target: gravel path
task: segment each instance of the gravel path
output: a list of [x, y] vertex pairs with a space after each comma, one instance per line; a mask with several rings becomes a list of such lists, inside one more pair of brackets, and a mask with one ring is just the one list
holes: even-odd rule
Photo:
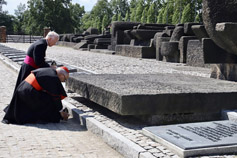
[[[54, 59], [57, 61], [61, 61], [77, 67], [81, 69], [88, 70], [100, 74], [145, 74], [168, 73], [180, 73], [192, 75], [196, 76], [209, 77], [210, 75], [210, 68], [205, 68], [185, 66], [184, 64], [176, 63], [171, 63], [158, 61], [154, 59], [143, 59], [113, 55], [99, 53], [95, 53], [87, 51], [82, 51], [76, 50], [72, 48], [60, 46], [54, 46], [49, 48], [48, 46], [46, 56], [48, 58]], [[2, 45], [4, 45], [21, 50], [26, 51], [30, 44], [22, 43], [6, 43]]]

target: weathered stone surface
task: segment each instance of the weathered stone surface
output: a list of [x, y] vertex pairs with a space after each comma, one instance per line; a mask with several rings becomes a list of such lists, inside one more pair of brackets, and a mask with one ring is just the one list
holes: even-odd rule
[[83, 40], [79, 43], [77, 44], [72, 48], [76, 49], [87, 48], [88, 44], [88, 41], [84, 40]]
[[140, 29], [136, 29], [138, 30], [133, 30], [132, 29], [131, 34], [139, 40], [149, 40], [154, 37], [154, 36], [157, 32], [161, 32], [161, 30], [152, 30]]
[[94, 40], [94, 44], [107, 45], [111, 44], [111, 38], [97, 38]]
[[[224, 43], [221, 43], [226, 46], [225, 49], [226, 51], [231, 50], [230, 54], [233, 50], [233, 52], [237, 52], [237, 35], [234, 34], [237, 32], [237, 23], [227, 22], [225, 23], [217, 23], [216, 26], [216, 32], [219, 36], [220, 37], [222, 38]], [[236, 55], [237, 55], [237, 53], [232, 53]], [[229, 48], [227, 50], [226, 47]]]
[[170, 40], [170, 37], [157, 37], [155, 41], [154, 39], [155, 43], [154, 45], [156, 49], [156, 60], [162, 61], [163, 60], [163, 56], [161, 54], [161, 46], [162, 42], [166, 42]]
[[161, 47], [161, 55], [165, 58], [162, 60], [169, 62], [179, 62], [180, 58], [179, 60], [179, 50], [178, 48], [179, 42], [175, 41], [170, 42], [172, 41], [168, 42], [162, 42]]
[[204, 54], [204, 62], [207, 63], [225, 63], [237, 63], [237, 55], [232, 54], [227, 52], [215, 44], [211, 39], [207, 38], [203, 38], [202, 41], [203, 50]]
[[185, 23], [184, 26], [184, 34], [187, 36], [193, 36], [194, 34], [194, 33], [191, 27], [197, 25], [201, 25], [198, 23], [187, 22], [189, 23]]
[[153, 60], [156, 56], [155, 47], [143, 46], [139, 46], [123, 45], [117, 45], [116, 48], [116, 54], [126, 56], [140, 58], [153, 58]]
[[[216, 25], [217, 23], [228, 22], [237, 22], [237, 16], [235, 16], [237, 13], [237, 1], [235, 0], [228, 0], [224, 1], [218, 0], [219, 1], [207, 0], [203, 0], [203, 21], [207, 32], [212, 40], [220, 47], [228, 52], [233, 54], [237, 54], [237, 48], [235, 43], [235, 47], [230, 43], [225, 41], [227, 40], [224, 37], [217, 33], [216, 29]], [[234, 33], [233, 32], [232, 37], [233, 39], [237, 39], [237, 35]]]
[[178, 74], [108, 74], [86, 75], [73, 73], [67, 81], [66, 86], [67, 84], [68, 89], [78, 93], [82, 96], [98, 104], [107, 108], [116, 113], [123, 115], [156, 115], [187, 113], [200, 113], [204, 114], [211, 113], [219, 113], [224, 109], [236, 109], [237, 85], [232, 82], [201, 77]]
[[214, 121], [212, 122], [193, 123], [185, 124], [172, 125], [162, 126], [158, 126], [146, 127], [143, 129], [143, 133], [148, 136], [155, 140], [160, 142], [168, 148], [172, 150], [182, 157], [196, 156], [207, 155], [211, 155], [226, 154], [235, 153], [237, 149], [237, 123], [230, 121]]
[[205, 67], [204, 58], [204, 56], [201, 42], [198, 40], [190, 40], [188, 41], [187, 52], [187, 59], [186, 63], [187, 65], [192, 66]]
[[87, 32], [91, 35], [94, 34], [98, 34], [98, 30], [99, 29], [90, 27], [85, 31]]
[[131, 39], [129, 38], [125, 38], [125, 34], [124, 31], [127, 30], [133, 29], [133, 27], [138, 25], [141, 23], [133, 22], [113, 22], [112, 24], [111, 41], [111, 45], [110, 49], [113, 50], [115, 50], [116, 45], [121, 44], [129, 44]]
[[180, 38], [179, 45], [180, 54], [179, 58], [180, 56], [180, 61], [178, 62], [182, 63], [186, 63], [186, 59], [187, 49], [188, 41], [191, 40], [196, 39], [196, 37], [194, 36], [183, 36]]
[[170, 41], [179, 41], [180, 39], [184, 34], [184, 27], [180, 26], [176, 26], [172, 34]]
[[210, 77], [212, 78], [225, 80], [232, 81], [237, 81], [237, 64], [213, 64], [212, 67], [211, 73]]
[[202, 39], [203, 38], [209, 38], [209, 37], [204, 26], [205, 25], [194, 25], [191, 27], [193, 31], [196, 36], [200, 41], [201, 43]]

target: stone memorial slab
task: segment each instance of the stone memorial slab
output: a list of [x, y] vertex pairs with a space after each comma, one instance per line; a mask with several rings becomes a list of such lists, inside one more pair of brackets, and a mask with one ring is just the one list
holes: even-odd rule
[[143, 128], [143, 133], [148, 136], [171, 149], [172, 150], [182, 157], [194, 156], [209, 155], [229, 154], [233, 154], [237, 152], [237, 123], [232, 121], [215, 121], [211, 122], [191, 123], [181, 124], [161, 126], [155, 126], [147, 127]]
[[94, 74], [88, 75], [73, 73], [67, 81], [67, 85], [68, 89], [78, 93], [84, 97], [121, 115], [155, 115], [178, 114], [180, 113], [185, 114], [202, 114], [208, 116], [212, 114], [221, 114], [221, 110], [226, 109], [236, 109], [237, 87], [237, 83], [233, 82], [201, 77], [174, 73], [170, 74], [165, 73], [149, 74]]

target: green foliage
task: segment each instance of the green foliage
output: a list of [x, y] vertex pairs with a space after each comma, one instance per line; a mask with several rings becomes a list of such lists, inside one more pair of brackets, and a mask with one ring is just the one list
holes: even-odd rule
[[155, 3], [152, 3], [152, 5], [150, 5], [148, 12], [147, 19], [147, 23], [155, 23]]
[[141, 21], [142, 23], [146, 23], [147, 21], [147, 6], [143, 11]]
[[108, 15], [104, 15], [102, 22], [102, 31], [104, 31], [107, 26], [108, 26], [110, 21], [109, 20]]
[[1, 13], [0, 18], [0, 24], [8, 26], [7, 30], [15, 31], [15, 33], [22, 32], [38, 35], [42, 35], [44, 27], [49, 27], [59, 33], [79, 33], [91, 27], [95, 27], [102, 32], [112, 21], [130, 21], [146, 23], [164, 23], [173, 24], [196, 21], [197, 22], [202, 22], [202, 0], [128, 0], [98, 0], [97, 2], [90, 12], [85, 13], [84, 6], [80, 6], [79, 4], [72, 4], [70, 0], [31, 0], [27, 2], [27, 9], [22, 5], [17, 8], [15, 15], [15, 17], [7, 15], [7, 13]]
[[133, 8], [132, 11], [130, 18], [130, 21], [135, 22], [136, 20], [136, 8]]
[[129, 21], [130, 19], [129, 12], [127, 11], [124, 21]]
[[180, 16], [180, 10], [176, 9], [172, 17], [172, 24], [178, 24], [180, 21], [179, 22], [180, 18], [179, 20]]
[[162, 8], [159, 12], [157, 19], [157, 23], [160, 24], [164, 23], [163, 22], [163, 17], [165, 9], [166, 8]]
[[85, 13], [84, 6], [81, 7], [79, 4], [74, 4], [74, 6], [71, 2], [69, 5], [70, 13], [73, 25], [74, 33], [78, 33], [82, 32], [81, 28], [82, 24], [82, 17]]
[[12, 33], [13, 31], [13, 27], [14, 17], [10, 15], [9, 15], [5, 12], [1, 13], [0, 14], [0, 20], [1, 18], [0, 22], [0, 26], [6, 26], [6, 29], [7, 33]]
[[112, 18], [112, 22], [115, 21], [117, 21], [117, 15], [115, 13]]
[[163, 14], [162, 23], [167, 24], [171, 24], [172, 23], [173, 9], [173, 3], [168, 3], [166, 6]]
[[138, 7], [136, 9], [136, 16], [135, 14], [136, 20], [137, 22], [141, 22], [141, 19], [144, 8], [143, 0], [139, 0], [138, 5]]
[[182, 15], [181, 23], [191, 22], [195, 21], [194, 20], [192, 16], [191, 8], [191, 4], [187, 4], [184, 9]]
[[15, 11], [15, 16], [14, 20], [13, 27], [14, 34], [20, 34], [24, 33], [25, 27], [24, 29], [23, 23], [24, 17], [24, 13], [26, 9], [26, 8], [25, 4], [20, 3], [17, 7], [17, 9]]
[[122, 16], [120, 12], [118, 14], [117, 21], [123, 21], [122, 18]]

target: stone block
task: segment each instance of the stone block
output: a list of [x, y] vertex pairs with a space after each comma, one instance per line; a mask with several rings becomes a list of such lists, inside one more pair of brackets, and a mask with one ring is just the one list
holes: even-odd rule
[[172, 34], [170, 41], [179, 41], [180, 39], [184, 34], [184, 27], [182, 26], [176, 26]]
[[77, 44], [72, 48], [76, 49], [87, 48], [88, 44], [88, 41], [87, 40], [83, 40], [79, 43]]
[[179, 50], [178, 48], [179, 42], [174, 41], [170, 42], [172, 41], [168, 42], [162, 42], [161, 45], [161, 54], [163, 57], [163, 61], [172, 62], [178, 62], [180, 61]]
[[187, 52], [187, 59], [186, 64], [190, 66], [205, 67], [204, 59], [204, 55], [203, 51], [202, 44], [199, 40], [190, 40], [188, 41]]
[[237, 55], [232, 54], [227, 52], [215, 44], [211, 39], [207, 38], [203, 38], [202, 41], [203, 50], [204, 54], [204, 62], [207, 63], [211, 64], [220, 63], [237, 63]]
[[194, 36], [182, 36], [180, 39], [179, 43], [180, 57], [180, 63], [186, 63], [187, 48], [188, 42], [189, 40], [198, 39]]
[[139, 46], [123, 45], [117, 45], [115, 51], [117, 55], [128, 56], [128, 57], [145, 58], [150, 58], [154, 59], [156, 56], [155, 47], [143, 46]]
[[185, 36], [194, 36], [194, 33], [191, 27], [196, 25], [200, 25], [200, 23], [187, 22], [189, 23], [184, 23], [184, 32]]
[[155, 45], [154, 43], [156, 50], [156, 60], [162, 61], [163, 60], [163, 56], [161, 54], [161, 46], [162, 42], [165, 42], [170, 40], [170, 37], [158, 37], [155, 41]]
[[[237, 84], [232, 82], [201, 77], [174, 73], [170, 74], [158, 73], [160, 74], [94, 74], [88, 75], [72, 73], [66, 84], [68, 89], [79, 94], [83, 97], [92, 101], [112, 111], [121, 115], [155, 115], [178, 114], [197, 114], [210, 115], [210, 113], [221, 114], [222, 109], [230, 109], [228, 110], [236, 109]], [[199, 119], [203, 119], [200, 116]]]
[[139, 40], [143, 41], [146, 40], [151, 40], [149, 39], [154, 38], [154, 36], [157, 32], [161, 32], [161, 30], [154, 30], [140, 29], [136, 29], [138, 30], [133, 30], [132, 29], [131, 34]]
[[203, 38], [209, 38], [209, 37], [204, 26], [205, 25], [194, 25], [193, 24], [192, 29], [195, 35], [200, 41], [201, 43], [202, 39]]
[[[229, 42], [227, 42], [225, 37], [219, 34], [217, 30], [216, 29], [216, 24], [225, 22], [225, 23], [229, 22], [233, 23], [237, 23], [237, 13], [237, 9], [236, 11], [237, 5], [237, 0], [219, 1], [207, 0], [203, 0], [203, 5], [202, 10], [203, 10], [202, 14], [203, 20], [204, 25], [209, 36], [214, 42], [217, 45], [221, 48], [225, 50], [226, 52], [236, 54], [237, 56], [237, 49], [232, 49], [235, 47], [231, 47]], [[231, 38], [237, 39], [235, 38], [237, 37], [236, 33], [233, 33], [229, 36], [233, 36]], [[231, 31], [234, 32], [234, 31], [235, 30]], [[232, 41], [235, 42], [237, 41]]]

